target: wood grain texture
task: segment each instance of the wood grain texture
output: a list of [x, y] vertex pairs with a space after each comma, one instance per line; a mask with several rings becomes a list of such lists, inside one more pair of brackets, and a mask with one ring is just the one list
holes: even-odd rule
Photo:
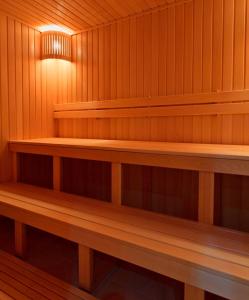
[[[189, 284], [232, 299], [245, 299], [248, 294], [248, 235], [207, 225], [151, 213], [124, 207], [120, 207], [91, 199], [84, 198], [19, 184], [6, 184], [1, 186], [1, 211], [4, 215], [57, 235], [99, 251], [103, 252]], [[194, 276], [189, 276], [190, 272]]]
[[197, 221], [198, 217], [198, 172], [182, 170], [162, 168], [149, 167], [133, 165], [123, 165], [122, 180], [122, 204], [128, 206], [156, 212], [173, 216]]
[[[1, 284], [0, 291], [0, 296], [2, 300], [19, 299], [39, 299], [43, 300], [47, 299], [52, 300], [66, 299], [79, 300], [79, 299], [92, 300], [96, 299], [96, 298], [87, 293], [76, 288], [44, 272], [24, 262], [17, 258], [2, 251], [0, 251], [0, 280]], [[5, 292], [7, 296], [5, 298]]]
[[195, 287], [189, 285], [185, 285], [184, 298], [184, 300], [194, 300], [192, 299], [199, 300], [205, 300], [205, 292], [202, 290]]
[[[48, 63], [54, 70], [56, 66], [54, 62], [40, 61], [40, 33], [0, 13], [0, 43], [1, 47], [0, 54], [0, 181], [11, 180], [11, 158], [7, 146], [7, 141], [11, 138], [22, 138], [46, 136], [51, 136], [53, 133], [52, 108], [52, 101], [50, 89], [52, 83], [56, 85], [56, 77], [53, 78], [53, 70], [47, 70]], [[50, 80], [50, 85], [46, 82]]]
[[88, 28], [102, 24], [111, 22], [115, 20], [146, 11], [162, 6], [168, 5], [170, 6], [183, 0], [152, 0], [148, 1], [144, 0], [138, 1], [129, 0], [125, 1], [120, 0], [110, 1], [112, 0], [104, 1], [99, 0], [91, 1], [87, 0], [79, 1], [75, 0], [71, 1], [66, 0], [60, 1], [51, 0], [43, 1], [20, 0], [16, 1], [10, 0], [5, 1], [1, 0], [0, 3], [2, 11], [11, 16], [33, 27], [39, 27], [43, 25], [49, 25], [51, 24], [64, 27], [74, 32], [84, 30]]
[[249, 176], [227, 175], [217, 174], [215, 182], [215, 200], [214, 221], [215, 225], [222, 226], [245, 232], [249, 232], [249, 217], [248, 188]]
[[[75, 57], [81, 52], [84, 58], [80, 60], [75, 60], [75, 64], [72, 68], [74, 74], [83, 80], [73, 81], [72, 89], [65, 90], [67, 96], [58, 96], [57, 105], [70, 102], [76, 104], [83, 101], [93, 102], [89, 107], [99, 101], [99, 106], [104, 105], [103, 100], [110, 101], [110, 107], [117, 99], [117, 106], [121, 98], [130, 103], [136, 103], [136, 98], [140, 97], [151, 102], [156, 101], [156, 97], [173, 95], [194, 94], [193, 100], [196, 93], [214, 93], [225, 91], [245, 90], [248, 85], [248, 57], [246, 49], [248, 45], [248, 31], [246, 27], [248, 23], [248, 0], [241, 1], [227, 0], [212, 1], [202, 0], [195, 0], [183, 4], [138, 16], [134, 16], [100, 29], [90, 30], [78, 35], [77, 39], [84, 39], [84, 46], [77, 47]], [[151, 117], [147, 114], [141, 114], [135, 118], [131, 116], [124, 119], [116, 115], [114, 119], [111, 114], [104, 118], [102, 113], [91, 114], [92, 119], [70, 119], [64, 119], [57, 121], [58, 127], [57, 135], [63, 137], [98, 138], [182, 142], [245, 144], [249, 144], [248, 129], [249, 114], [244, 110], [235, 112], [235, 106], [221, 116], [215, 106], [198, 114], [195, 108], [190, 105], [184, 113], [180, 113], [176, 116], [177, 107], [174, 113]], [[76, 97], [76, 90], [81, 90], [84, 97]], [[163, 100], [170, 103], [170, 96]], [[191, 110], [195, 111], [195, 116], [191, 115]], [[241, 111], [246, 112], [239, 116]], [[94, 57], [98, 58], [95, 63]]]

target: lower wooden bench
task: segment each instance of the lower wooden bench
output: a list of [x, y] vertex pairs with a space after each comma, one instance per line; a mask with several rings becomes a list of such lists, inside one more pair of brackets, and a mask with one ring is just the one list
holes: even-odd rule
[[74, 300], [92, 300], [97, 299], [92, 296], [66, 283], [51, 276], [24, 262], [19, 259], [8, 254], [0, 250], [0, 299], [13, 299], [22, 300], [29, 299], [40, 300], [44, 299], [59, 300], [67, 299]]
[[[184, 220], [126, 207], [118, 207], [108, 203], [25, 185], [9, 183], [0, 185], [0, 214], [24, 224], [30, 225], [72, 241], [82, 245], [83, 252], [89, 257], [89, 252], [84, 250], [93, 249], [132, 263], [180, 281], [186, 284], [211, 292], [229, 299], [240, 300], [248, 300], [249, 290], [249, 235], [217, 227]], [[89, 272], [91, 268], [84, 266], [83, 274]]]

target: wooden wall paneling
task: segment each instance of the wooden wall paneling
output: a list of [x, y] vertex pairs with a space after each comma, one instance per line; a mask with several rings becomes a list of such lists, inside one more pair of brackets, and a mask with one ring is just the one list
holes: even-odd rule
[[246, 34], [245, 41], [245, 87], [246, 89], [249, 85], [249, 72], [248, 74], [249, 66], [249, 56], [248, 52], [249, 42], [249, 6], [247, 1], [246, 4], [246, 14], [245, 19], [246, 17], [246, 22], [245, 26], [246, 26], [245, 30]]
[[167, 44], [167, 12], [168, 11], [164, 10], [160, 12], [159, 17], [159, 39], [160, 43], [159, 48], [159, 78], [158, 76], [159, 95], [166, 95], [167, 93]]
[[233, 88], [233, 69], [234, 65], [233, 61], [234, 47], [234, 1], [224, 0], [224, 16], [223, 37], [223, 72], [222, 76], [223, 80], [223, 84], [222, 89], [228, 91], [232, 90]]
[[212, 90], [212, 40], [213, 34], [212, 36], [213, 30], [213, 0], [204, 0], [203, 3], [203, 57], [203, 67], [202, 88], [203, 92], [211, 92]]
[[[123, 82], [122, 93], [122, 97], [127, 98], [125, 97], [130, 97], [130, 20], [127, 20], [123, 22], [123, 39], [122, 43], [123, 47]], [[148, 61], [150, 61], [150, 57], [148, 57]], [[148, 45], [148, 49], [150, 46], [151, 45]]]
[[117, 46], [116, 44], [117, 50], [117, 97], [123, 98], [122, 97], [122, 87], [123, 83], [122, 64], [123, 57], [122, 40], [123, 33], [122, 32], [123, 22], [121, 22], [117, 24]]
[[105, 85], [104, 87], [105, 79], [105, 69], [109, 67], [107, 66], [105, 66], [105, 62], [104, 58], [105, 52], [105, 41], [104, 30], [105, 28], [101, 27], [103, 28], [99, 28], [98, 33], [98, 38], [99, 48], [97, 49], [98, 53], [98, 61], [99, 65], [97, 66], [98, 72], [99, 70], [98, 78], [96, 82], [96, 89], [100, 90], [96, 98], [98, 99], [96, 100], [105, 99]]
[[15, 76], [15, 87], [16, 107], [16, 116], [17, 136], [15, 137], [22, 138], [23, 136], [23, 116], [22, 95], [22, 47], [21, 28], [21, 24], [17, 22], [15, 22], [15, 32], [14, 36], [15, 42], [15, 68], [14, 72]]
[[62, 173], [61, 166], [61, 158], [59, 157], [54, 156], [53, 159], [53, 189], [59, 191], [61, 190], [61, 171]]
[[28, 184], [42, 187], [50, 189], [54, 188], [53, 187], [53, 158], [48, 155], [34, 155], [26, 153], [20, 153], [19, 156], [20, 168], [19, 175], [20, 182]]
[[249, 232], [248, 211], [248, 176], [243, 176], [220, 174], [216, 174], [215, 181], [215, 224], [219, 226], [224, 226], [236, 230], [247, 232]]
[[22, 66], [23, 78], [23, 113], [25, 117], [24, 119], [23, 117], [24, 129], [24, 138], [29, 138], [30, 133], [30, 129], [31, 129], [29, 125], [30, 123], [30, 104], [29, 85], [30, 81], [29, 80], [29, 43], [28, 39], [29, 37], [28, 33], [29, 29], [27, 26], [23, 25], [22, 28], [22, 42], [23, 40], [22, 47], [23, 67]]
[[170, 95], [174, 95], [176, 92], [175, 86], [176, 84], [176, 77], [175, 79], [176, 73], [176, 69], [175, 71], [176, 65], [176, 41], [175, 43], [176, 37], [176, 26], [175, 22], [176, 18], [175, 7], [170, 7], [167, 11], [167, 51], [167, 94]]
[[203, 45], [203, 0], [195, 0], [194, 3], [194, 46], [193, 52], [194, 50], [193, 59], [193, 92], [196, 93], [201, 92], [202, 90], [203, 67], [202, 63], [203, 59], [203, 51], [202, 53]]
[[137, 18], [137, 48], [136, 46], [137, 54], [137, 95], [135, 96], [144, 96], [144, 17], [142, 16]]
[[[48, 136], [53, 134], [52, 107], [53, 103], [56, 103], [57, 85], [47, 84], [47, 78], [48, 72], [53, 77], [54, 71], [56, 74], [56, 66], [47, 70], [48, 62], [40, 60], [40, 33], [37, 31], [6, 16], [1, 13], [0, 19], [1, 19], [0, 33], [1, 37], [0, 72], [1, 79], [0, 88], [0, 108], [1, 112], [0, 143], [0, 162], [0, 181], [5, 181], [11, 179], [11, 158], [8, 153], [7, 142], [10, 139]], [[65, 97], [60, 100], [65, 102]], [[63, 90], [63, 95], [67, 92]]]
[[198, 218], [200, 222], [203, 222], [209, 224], [213, 224], [214, 220], [214, 173], [203, 172], [199, 172], [199, 209]]
[[[87, 101], [88, 97], [87, 92], [88, 92], [87, 87], [87, 71], [88, 53], [87, 49], [88, 41], [88, 37], [87, 32], [83, 32], [85, 33], [82, 33], [82, 75], [83, 79], [82, 86], [83, 84], [82, 91], [83, 95], [82, 96], [83, 101]], [[68, 73], [70, 73], [69, 71]]]
[[34, 53], [35, 67], [35, 97], [33, 101], [35, 101], [35, 126], [36, 130], [34, 134], [35, 138], [36, 136], [36, 132], [37, 134], [38, 132], [41, 137], [42, 131], [42, 90], [41, 92], [42, 86], [42, 63], [40, 60], [40, 55], [41, 55], [40, 51], [41, 47], [40, 38], [40, 34], [38, 31], [34, 31], [34, 36], [35, 34], [34, 40], [34, 44], [35, 50], [34, 48], [35, 54]]
[[76, 37], [76, 55], [77, 53], [76, 60], [76, 88], [76, 101], [79, 101], [84, 98], [83, 97], [82, 89], [83, 83], [82, 85], [83, 80], [82, 73], [82, 67], [83, 63], [82, 58], [83, 53], [82, 52], [82, 35], [80, 34], [79, 33]]
[[117, 23], [116, 25], [115, 23], [111, 25], [111, 42], [110, 46], [111, 64], [110, 63], [111, 70], [110, 84], [111, 90], [111, 99], [113, 99], [117, 98]]
[[[16, 105], [17, 105], [16, 100], [16, 92], [15, 85], [16, 85], [15, 70], [15, 21], [10, 19], [7, 20], [8, 32], [8, 57], [13, 59], [8, 59], [8, 68], [9, 100], [9, 115], [14, 119], [12, 120], [16, 120], [17, 116]], [[10, 120], [9, 125], [9, 134], [11, 138], [16, 138], [17, 136], [17, 126], [16, 122], [11, 122]]]
[[[177, 217], [189, 219], [193, 220], [197, 220], [198, 216], [198, 178], [197, 173], [189, 171], [186, 172], [182, 170], [141, 166], [131, 165], [123, 165], [122, 180], [122, 203], [125, 205], [170, 215]], [[186, 195], [192, 195], [190, 196], [186, 197]]]
[[104, 99], [111, 99], [111, 49], [111, 25], [104, 27], [104, 30], [104, 74]]
[[[151, 48], [152, 54], [152, 60], [151, 79], [151, 96], [159, 95], [159, 83], [158, 85], [159, 79], [159, 47], [160, 43], [159, 36], [160, 29], [159, 25], [160, 17], [160, 12], [159, 12], [152, 13], [151, 19], [152, 25], [151, 23], [152, 29], [152, 42], [151, 40], [152, 46], [152, 50]], [[133, 63], [131, 60], [131, 68], [133, 67]], [[131, 92], [131, 97], [133, 97], [133, 95]]]
[[100, 30], [96, 29], [94, 30], [93, 31], [93, 42], [92, 46], [93, 58], [93, 66], [92, 64], [93, 69], [93, 73], [92, 92], [92, 100], [99, 100], [99, 71], [100, 73], [99, 66], [99, 31]]
[[193, 44], [194, 35], [193, 30], [194, 26], [193, 22], [194, 8], [193, 2], [192, 2], [184, 4], [184, 9], [185, 14], [184, 23], [185, 30], [184, 45], [184, 93], [192, 93], [193, 91]]
[[[246, 75], [246, 70], [241, 73], [238, 69], [245, 68], [247, 53], [245, 48], [247, 39], [245, 27], [247, 26], [245, 0], [238, 2], [222, 0], [215, 1], [195, 0], [184, 3], [181, 3], [175, 7], [166, 8], [143, 15], [135, 16], [92, 31], [87, 31], [87, 50], [86, 79], [83, 84], [88, 86], [87, 101], [93, 101], [93, 91], [95, 100], [105, 100], [110, 86], [110, 99], [125, 98], [140, 96], [148, 97], [162, 95], [217, 91], [224, 90], [231, 91], [245, 86], [234, 84], [236, 73]], [[190, 115], [186, 117], [166, 117], [142, 118], [136, 121], [131, 117], [124, 120], [110, 120], [100, 121], [96, 119], [83, 121], [87, 126], [81, 126], [82, 122], [76, 122], [77, 136], [118, 138], [178, 141], [224, 143], [235, 143], [248, 141], [244, 124], [241, 138], [235, 134], [239, 129], [238, 123], [245, 123], [248, 118], [248, 114], [233, 118], [233, 108], [231, 113], [225, 116], [211, 116], [209, 111], [200, 117], [194, 117]], [[99, 46], [104, 38], [103, 49], [96, 54], [94, 39]], [[108, 38], [108, 26], [111, 32], [111, 39], [110, 48], [106, 40], [106, 35]], [[166, 132], [160, 132], [155, 128], [166, 128]], [[111, 61], [110, 68], [106, 67], [109, 56]], [[97, 64], [93, 63], [93, 57], [98, 57]], [[65, 136], [69, 136], [73, 133], [68, 129]], [[68, 120], [66, 127], [70, 128], [70, 124], [74, 122]], [[234, 68], [235, 62], [239, 61], [239, 67]], [[174, 129], [178, 131], [177, 135], [172, 134]], [[98, 39], [92, 37], [99, 34]], [[59, 121], [59, 127], [64, 121]], [[241, 58], [244, 52], [245, 59]], [[233, 48], [236, 41], [237, 46]], [[151, 131], [153, 127], [153, 135]]]
[[245, 28], [246, 6], [246, 0], [240, 0], [234, 2], [234, 11], [235, 15], [234, 24], [234, 59], [234, 76], [233, 85], [234, 89], [244, 89], [245, 79], [244, 81], [245, 69]]
[[5, 75], [8, 74], [8, 63], [7, 40], [7, 36], [8, 38], [7, 31], [8, 30], [7, 23], [7, 18], [0, 15], [0, 43], [1, 47], [0, 54], [0, 81], [1, 89], [0, 87], [1, 111], [1, 144], [0, 148], [1, 166], [2, 166], [1, 171], [1, 176], [2, 180], [8, 179], [10, 175], [10, 171], [8, 167], [10, 161], [10, 157], [7, 150], [6, 143], [8, 139], [9, 135], [9, 111], [8, 102], [9, 98], [8, 89], [8, 76]]
[[41, 93], [42, 101], [41, 112], [42, 128], [41, 133], [44, 138], [46, 136], [48, 131], [47, 120], [47, 116], [46, 112], [47, 110], [46, 106], [47, 98], [47, 75], [46, 77], [47, 71], [47, 65], [45, 61], [42, 61], [42, 63], [41, 68], [42, 66], [41, 74], [42, 78], [41, 87]]
[[33, 29], [29, 28], [28, 33], [29, 57], [28, 62], [29, 60], [29, 74], [34, 74], [34, 76], [29, 76], [30, 83], [29, 84], [30, 107], [30, 137], [36, 137], [36, 133], [38, 132], [36, 120], [36, 92], [35, 88], [36, 88], [35, 84], [36, 80], [35, 73], [36, 75], [35, 64], [35, 33]]
[[47, 99], [46, 104], [44, 108], [46, 109], [45, 112], [47, 119], [47, 135], [53, 135], [54, 131], [54, 126], [52, 112], [53, 107], [53, 103], [57, 103], [58, 91], [58, 76], [57, 63], [55, 59], [48, 59], [43, 61], [46, 65], [47, 70], [46, 74], [47, 94], [46, 93]]
[[223, 16], [223, 0], [216, 0], [218, 1], [214, 1], [213, 23], [213, 58], [212, 71], [213, 69], [212, 78], [212, 87], [213, 91], [218, 91], [222, 89], [222, 73], [223, 49]]
[[[144, 95], [148, 95], [151, 96], [152, 92], [151, 88], [152, 84], [152, 16], [151, 14], [147, 14], [144, 18]], [[129, 69], [130, 62], [127, 58], [126, 64], [127, 62], [127, 65], [126, 69]], [[127, 86], [128, 91], [130, 90], [130, 86]]]
[[12, 181], [14, 182], [18, 182], [20, 177], [18, 176], [20, 176], [19, 171], [20, 171], [19, 164], [19, 154], [15, 152], [13, 152], [12, 157]]
[[122, 165], [119, 163], [112, 163], [112, 203], [116, 205], [121, 205], [122, 199], [121, 200], [122, 192]]
[[77, 69], [77, 45], [76, 40], [77, 42], [77, 36], [75, 35], [73, 36], [72, 37], [72, 56], [71, 73], [71, 102], [76, 102], [76, 97], [77, 87], [76, 83]]
[[88, 79], [87, 77], [88, 85], [88, 99], [91, 100], [93, 99], [93, 33], [94, 32], [90, 31], [88, 33], [88, 61], [87, 65], [88, 71]]
[[185, 21], [185, 13], [184, 6], [180, 5], [175, 8], [175, 49], [176, 53], [175, 70], [175, 94], [183, 94], [184, 92], [184, 50], [185, 52], [184, 43], [184, 39], [185, 29], [184, 25]]

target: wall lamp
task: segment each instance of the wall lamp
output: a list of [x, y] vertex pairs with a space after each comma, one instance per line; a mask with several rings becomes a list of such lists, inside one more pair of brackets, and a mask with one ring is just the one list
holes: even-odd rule
[[41, 58], [44, 59], [52, 58], [57, 59], [62, 59], [71, 61], [71, 52], [72, 54], [71, 45], [71, 35], [67, 34], [63, 32], [55, 31], [47, 31], [41, 33]]

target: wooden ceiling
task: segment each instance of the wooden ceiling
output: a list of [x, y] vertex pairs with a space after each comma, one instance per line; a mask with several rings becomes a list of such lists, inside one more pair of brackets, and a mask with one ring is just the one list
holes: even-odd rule
[[111, 22], [118, 19], [145, 11], [170, 3], [175, 2], [175, 0], [0, 0], [0, 8], [4, 13], [33, 27], [38, 28], [41, 26], [53, 24], [68, 28], [75, 32], [81, 31], [95, 26]]

